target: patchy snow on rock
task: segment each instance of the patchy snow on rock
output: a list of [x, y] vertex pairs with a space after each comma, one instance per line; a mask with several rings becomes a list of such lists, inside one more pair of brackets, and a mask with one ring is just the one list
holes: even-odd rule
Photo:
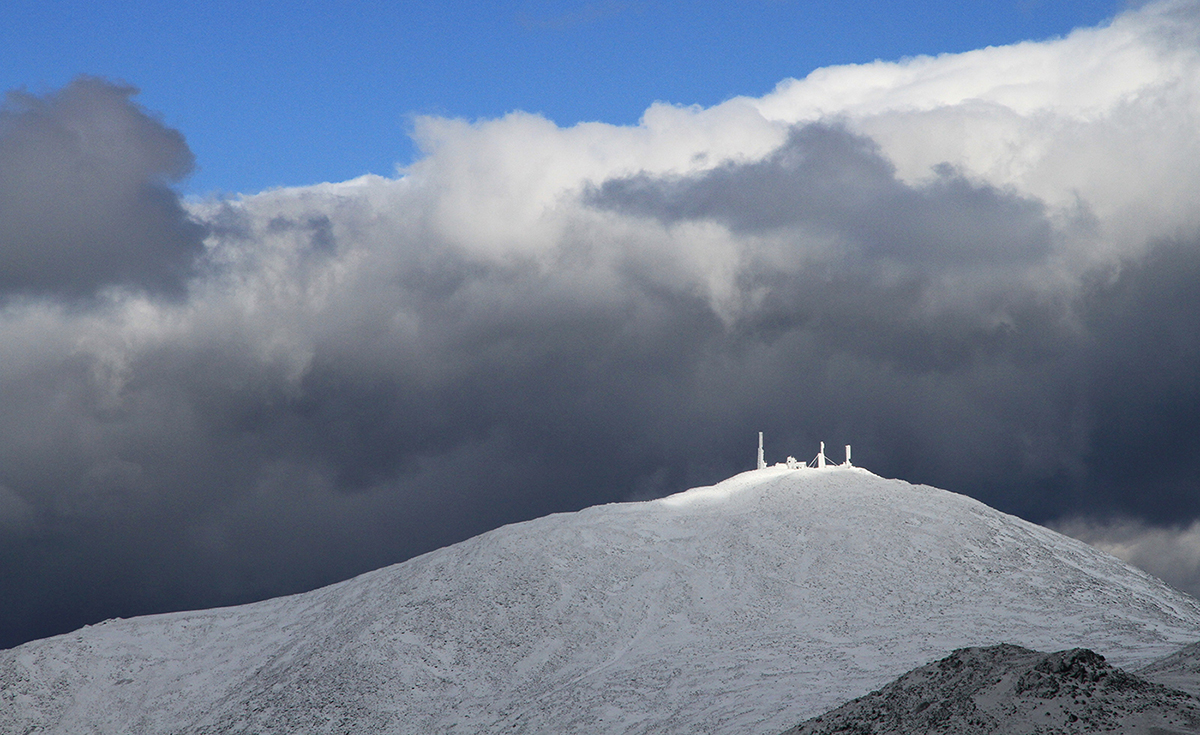
[[313, 592], [237, 607], [112, 621], [0, 652], [0, 732], [206, 733], [445, 732], [779, 732], [960, 647], [1010, 643], [1048, 651], [1085, 646], [1126, 667], [1146, 665], [1200, 638], [1200, 603], [1098, 550], [951, 492], [881, 478], [858, 468], [792, 469], [775, 467], [747, 472], [720, 483], [658, 500], [600, 506], [521, 523]]
[[964, 733], [975, 735], [1064, 735], [1102, 731], [1164, 735], [1176, 733], [1200, 733], [1200, 700], [1185, 692], [1154, 683], [1109, 665], [1102, 656], [1083, 648], [1047, 654], [1004, 643], [998, 646], [959, 649], [944, 659], [912, 670], [888, 685], [787, 731], [784, 735], [834, 735], [841, 732], [862, 735], [922, 735]]

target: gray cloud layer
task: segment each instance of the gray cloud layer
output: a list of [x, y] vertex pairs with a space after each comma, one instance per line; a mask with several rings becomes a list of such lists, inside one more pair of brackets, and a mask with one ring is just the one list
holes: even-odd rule
[[592, 204], [655, 217], [667, 223], [710, 218], [737, 232], [750, 233], [797, 228], [801, 237], [833, 238], [844, 261], [911, 267], [922, 272], [978, 264], [989, 268], [1014, 262], [1033, 262], [1048, 254], [1052, 233], [1040, 202], [1008, 195], [989, 185], [973, 185], [947, 165], [938, 168], [935, 181], [915, 188], [897, 180], [895, 169], [871, 140], [835, 126], [816, 123], [792, 129], [785, 143], [762, 161], [721, 165], [700, 175], [664, 180], [643, 174], [632, 178], [607, 180], [591, 199]]
[[[1115, 99], [1105, 114], [1007, 104], [979, 111], [996, 63], [955, 57], [928, 71], [918, 59], [901, 69], [944, 85], [951, 66], [977, 93], [930, 107], [943, 118], [984, 115], [996, 136], [946, 140], [923, 169], [904, 153], [924, 149], [930, 122], [905, 93], [894, 112], [783, 120], [770, 110], [824, 95], [791, 85], [761, 101], [734, 100], [710, 111], [653, 106], [639, 127], [584, 125], [564, 130], [530, 114], [479, 123], [424, 119], [417, 130], [428, 156], [394, 181], [377, 178], [180, 206], [166, 184], [190, 164], [183, 141], [129, 102], [130, 90], [87, 79], [43, 100], [19, 99], [5, 112], [3, 154], [28, 181], [55, 181], [65, 161], [120, 160], [101, 167], [121, 205], [51, 186], [67, 216], [37, 248], [25, 240], [4, 255], [38, 264], [5, 289], [24, 295], [0, 309], [0, 558], [2, 646], [110, 616], [238, 602], [308, 588], [426, 551], [510, 521], [601, 502], [661, 495], [750, 468], [757, 430], [766, 431], [768, 457], [811, 456], [819, 441], [854, 444], [856, 461], [880, 474], [946, 487], [1031, 519], [1133, 517], [1148, 525], [1200, 517], [1197, 410], [1200, 236], [1185, 189], [1200, 173], [1171, 158], [1171, 168], [1127, 171], [1120, 153], [1132, 145], [1185, 147], [1194, 135], [1186, 64], [1160, 60], [1181, 78], [1160, 86], [1154, 64], [1127, 75], [1142, 95], [1104, 94], [1100, 69], [1094, 99]], [[50, 217], [50, 202], [6, 199], [27, 220]], [[1162, 20], [1148, 10], [1105, 31], [1116, 36]], [[1021, 53], [1084, 54], [1068, 39]], [[40, 129], [74, 130], [43, 156]], [[1086, 173], [1068, 152], [1083, 139], [1093, 158]], [[1106, 60], [1112, 49], [1086, 35], [1084, 46]], [[84, 278], [76, 260], [101, 262]], [[1087, 67], [1037, 62], [1038, 70]]]
[[137, 90], [82, 76], [63, 89], [44, 98], [21, 92], [9, 92], [0, 113], [0, 292], [86, 297], [109, 285], [134, 286], [160, 293], [181, 293], [193, 260], [201, 252], [202, 228], [188, 218], [169, 185], [192, 170], [193, 158], [181, 135], [147, 114], [129, 99]]

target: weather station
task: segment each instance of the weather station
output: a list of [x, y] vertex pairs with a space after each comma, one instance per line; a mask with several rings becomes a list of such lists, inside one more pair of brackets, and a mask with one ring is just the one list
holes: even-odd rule
[[[813, 459], [806, 462], [801, 461], [792, 456], [788, 456], [785, 462], [776, 462], [774, 467], [785, 467], [789, 469], [826, 469], [830, 464], [825, 452], [825, 442], [821, 441], [819, 445], [819, 451]], [[763, 432], [759, 431], [758, 436], [758, 444], [756, 469], [766, 469], [768, 466], [765, 460], [763, 440]], [[843, 462], [835, 467], [852, 467], [851, 456], [851, 444], [845, 444], [845, 458]]]

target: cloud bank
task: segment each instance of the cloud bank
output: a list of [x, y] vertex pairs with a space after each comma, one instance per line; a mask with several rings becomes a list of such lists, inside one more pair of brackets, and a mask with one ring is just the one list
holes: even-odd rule
[[[14, 593], [0, 604], [1, 646], [110, 616], [239, 602], [328, 583], [520, 519], [597, 503], [661, 495], [750, 468], [758, 429], [766, 432], [769, 459], [815, 454], [817, 441], [855, 444], [855, 460], [877, 473], [950, 488], [1036, 521], [1122, 514], [1148, 525], [1199, 517], [1199, 452], [1200, 224], [1192, 192], [1200, 190], [1200, 50], [1196, 4], [1167, 1], [1061, 39], [947, 56], [819, 70], [760, 99], [736, 98], [709, 109], [653, 104], [635, 127], [588, 123], [566, 128], [525, 112], [477, 122], [422, 117], [414, 131], [425, 157], [397, 175], [181, 204], [168, 185], [191, 165], [182, 139], [129, 101], [133, 90], [87, 78], [43, 99], [19, 95], [4, 111], [0, 153], [26, 184], [0, 184], [0, 209], [33, 224], [59, 206], [64, 222], [7, 233], [2, 258], [32, 264], [6, 284], [0, 320], [0, 576]], [[37, 182], [68, 182], [90, 160], [105, 186], [46, 185], [62, 202], [28, 195]], [[47, 155], [44, 129], [76, 131]]]

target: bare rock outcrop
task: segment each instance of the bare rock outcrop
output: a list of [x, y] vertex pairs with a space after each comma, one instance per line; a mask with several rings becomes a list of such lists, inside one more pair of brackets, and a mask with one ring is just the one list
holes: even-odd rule
[[1008, 644], [959, 649], [946, 658], [910, 671], [888, 685], [787, 731], [784, 735], [884, 734], [957, 733], [1021, 735], [1108, 732], [1172, 735], [1179, 733], [1200, 733], [1200, 701], [1189, 693], [1154, 682], [1109, 665], [1102, 656], [1082, 647], [1048, 654]]

